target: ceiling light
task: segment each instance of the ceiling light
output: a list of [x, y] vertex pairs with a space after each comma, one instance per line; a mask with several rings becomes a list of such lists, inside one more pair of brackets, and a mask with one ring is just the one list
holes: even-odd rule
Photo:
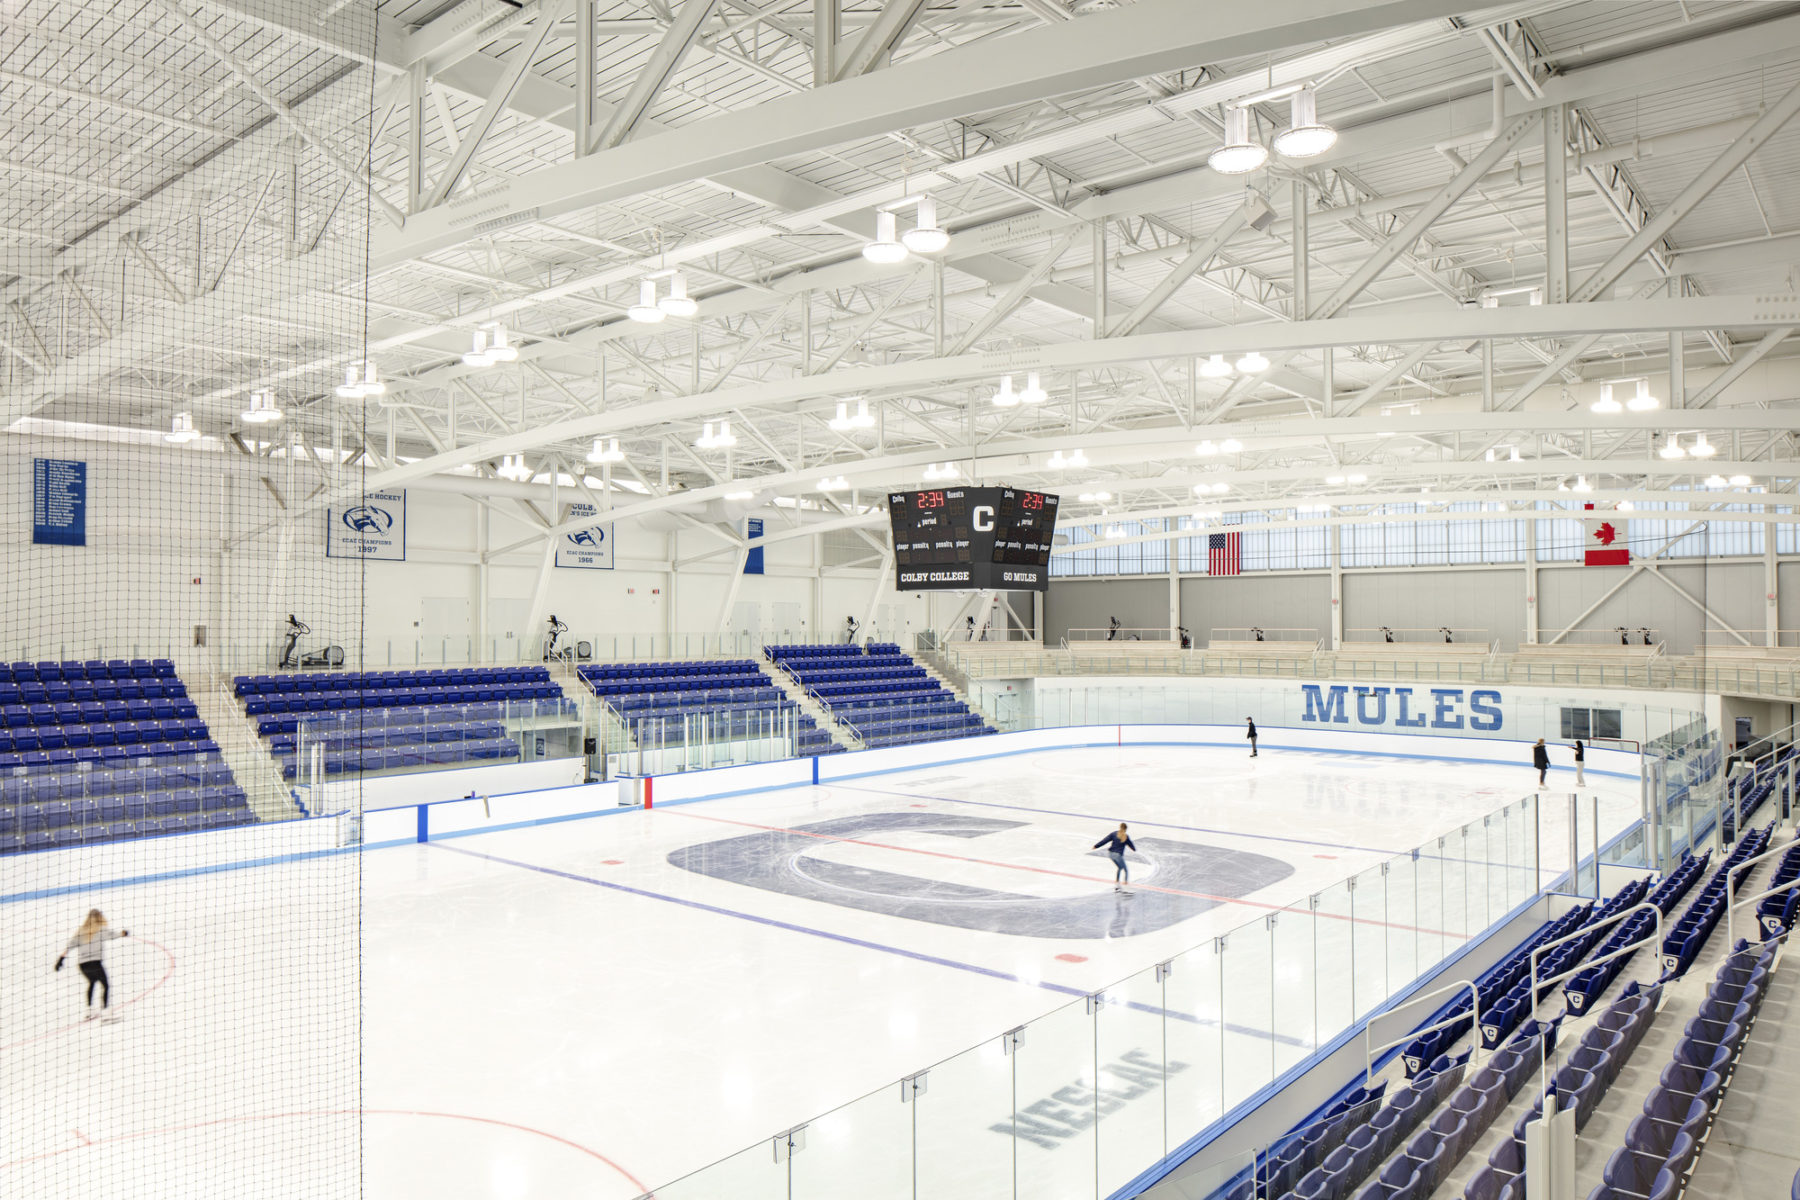
[[713, 422], [703, 422], [703, 433], [694, 443], [696, 447], [706, 449], [725, 448], [735, 445], [737, 440], [730, 430], [730, 421], [720, 421], [716, 430]]
[[1629, 512], [1634, 511], [1634, 506], [1632, 502], [1628, 500], [1620, 500], [1615, 506], [1617, 511], [1624, 512]]
[[1212, 492], [1216, 494], [1222, 494], [1227, 493], [1230, 489], [1230, 484], [1220, 480], [1212, 485]]
[[1346, 477], [1342, 475], [1332, 475], [1326, 477], [1325, 482], [1329, 485], [1343, 485], [1346, 481]]
[[1316, 114], [1316, 91], [1311, 87], [1307, 87], [1294, 94], [1290, 103], [1290, 125], [1276, 134], [1272, 141], [1273, 150], [1288, 158], [1310, 158], [1324, 153], [1336, 143], [1337, 135], [1335, 129], [1318, 121]]
[[945, 480], [958, 476], [958, 471], [953, 463], [930, 463], [924, 471], [924, 477], [929, 481]]
[[1514, 463], [1518, 463], [1522, 461], [1518, 447], [1509, 447], [1509, 462]]
[[682, 318], [693, 317], [698, 311], [698, 303], [687, 295], [684, 272], [676, 271], [669, 276], [669, 294], [657, 302], [658, 308], [667, 315]]
[[507, 332], [503, 325], [496, 323], [491, 326], [492, 330], [491, 343], [487, 352], [490, 358], [498, 362], [509, 362], [516, 361], [519, 355], [518, 349], [509, 344]]
[[1249, 138], [1249, 110], [1245, 108], [1227, 108], [1225, 112], [1224, 143], [1209, 154], [1208, 166], [1216, 172], [1227, 175], [1247, 174], [1260, 168], [1267, 162], [1268, 150]]
[[1613, 397], [1613, 386], [1611, 382], [1602, 383], [1600, 398], [1590, 406], [1590, 410], [1597, 414], [1610, 415], [1619, 413], [1623, 411], [1623, 406]]
[[864, 245], [862, 252], [865, 258], [877, 264], [892, 264], [901, 262], [908, 256], [907, 248], [896, 239], [896, 218], [893, 212], [883, 210], [876, 213], [877, 235], [875, 240]]
[[532, 478], [533, 471], [526, 463], [522, 454], [503, 456], [502, 464], [496, 472], [503, 478], [517, 482], [526, 482]]
[[1048, 397], [1045, 389], [1041, 386], [1039, 373], [1034, 371], [1028, 373], [1028, 379], [1027, 384], [1023, 391], [1019, 393], [1019, 401], [1025, 404], [1040, 404], [1046, 401]]
[[723, 499], [727, 501], [738, 502], [748, 501], [754, 499], [755, 493], [748, 490], [739, 490], [725, 493]]
[[476, 368], [487, 368], [497, 361], [488, 351], [488, 340], [486, 331], [478, 328], [472, 331], [472, 348], [460, 357], [464, 365]]
[[935, 254], [947, 249], [951, 236], [937, 224], [934, 198], [926, 196], [919, 200], [916, 213], [916, 225], [903, 236], [902, 241], [906, 249], [916, 254]]
[[252, 391], [249, 397], [249, 407], [240, 414], [242, 420], [249, 424], [259, 424], [281, 420], [284, 414], [275, 404], [272, 393], [265, 391]]
[[1013, 378], [1009, 375], [1003, 378], [999, 389], [992, 398], [993, 406], [1001, 408], [1010, 408], [1016, 406], [1019, 402], [1019, 398], [1013, 389]]
[[1078, 448], [1066, 455], [1060, 450], [1054, 452], [1048, 461], [1048, 465], [1053, 469], [1076, 468], [1086, 467], [1089, 461], [1082, 450]]
[[1686, 451], [1680, 445], [1674, 435], [1669, 435], [1659, 452], [1659, 456], [1668, 460], [1680, 459], [1686, 457]]
[[1361, 473], [1352, 473], [1347, 476], [1348, 483], [1357, 484], [1365, 483], [1369, 477], [1365, 474]]
[[1495, 462], [1496, 454], [1494, 448], [1488, 448], [1485, 453], [1485, 461], [1490, 464]]
[[1238, 371], [1246, 374], [1259, 373], [1267, 369], [1270, 365], [1269, 360], [1257, 351], [1252, 350], [1243, 355], [1236, 361], [1235, 366]]
[[848, 411], [848, 401], [838, 401], [836, 415], [827, 422], [829, 428], [835, 431], [846, 431], [853, 427]]
[[1578, 475], [1577, 479], [1571, 490], [1582, 493], [1591, 492], [1593, 489], [1583, 475]]
[[624, 457], [618, 438], [612, 438], [609, 446], [604, 444], [602, 438], [594, 438], [592, 448], [586, 457], [588, 462], [598, 464], [614, 463], [622, 461]]
[[849, 485], [846, 477], [841, 475], [834, 477], [827, 476], [819, 482], [819, 490], [829, 492], [848, 489]]
[[869, 410], [867, 399], [857, 398], [856, 402], [857, 408], [855, 413], [850, 419], [853, 428], [870, 428], [874, 426], [875, 420]]
[[1738, 474], [1730, 477], [1729, 484], [1734, 487], [1747, 487], [1751, 485], [1752, 479], [1749, 475]]
[[1241, 452], [1243, 448], [1242, 443], [1234, 438], [1227, 438], [1220, 445], [1220, 449], [1223, 453], [1230, 454], [1235, 454]]
[[1702, 458], [1712, 458], [1717, 452], [1717, 448], [1708, 441], [1703, 434], [1697, 434], [1694, 444], [1689, 452], [1695, 457]]
[[1215, 353], [1211, 355], [1200, 364], [1199, 373], [1203, 378], [1221, 378], [1231, 374], [1231, 368], [1224, 355]]
[[364, 373], [361, 389], [363, 397], [384, 395], [387, 390], [386, 384], [379, 379], [376, 365], [372, 360], [364, 362]]
[[1727, 481], [1724, 477], [1715, 473], [1709, 476], [1704, 482], [1704, 486], [1712, 488], [1722, 488], [1728, 486]]
[[664, 320], [667, 314], [658, 304], [656, 284], [653, 279], [646, 278], [640, 282], [640, 293], [638, 302], [627, 309], [627, 315], [631, 320], [642, 323], [658, 323]]
[[1650, 393], [1648, 379], [1639, 379], [1636, 384], [1636, 390], [1634, 396], [1627, 402], [1627, 406], [1630, 410], [1639, 412], [1655, 410], [1659, 405], [1659, 400]]
[[179, 444], [197, 440], [201, 435], [194, 425], [192, 415], [187, 412], [181, 412], [174, 415], [170, 431], [163, 435], [166, 441]]
[[1202, 456], [1215, 456], [1219, 451], [1217, 445], [1210, 440], [1203, 440], [1195, 446], [1195, 455]]
[[355, 364], [346, 367], [345, 382], [335, 388], [335, 393], [338, 397], [348, 399], [360, 399], [363, 395], [362, 386]]

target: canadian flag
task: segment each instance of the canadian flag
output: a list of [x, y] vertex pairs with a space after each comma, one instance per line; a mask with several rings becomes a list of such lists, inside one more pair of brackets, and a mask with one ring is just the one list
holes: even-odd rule
[[1587, 503], [1583, 508], [1591, 514], [1584, 520], [1585, 540], [1585, 565], [1630, 565], [1630, 553], [1625, 544], [1624, 524], [1610, 508], [1597, 510], [1595, 504]]

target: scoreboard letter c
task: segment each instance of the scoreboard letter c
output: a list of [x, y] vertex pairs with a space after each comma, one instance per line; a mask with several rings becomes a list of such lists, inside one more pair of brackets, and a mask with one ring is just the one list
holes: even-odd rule
[[992, 506], [978, 505], [972, 510], [973, 522], [973, 528], [978, 531], [986, 532], [994, 530], [994, 520], [995, 510]]

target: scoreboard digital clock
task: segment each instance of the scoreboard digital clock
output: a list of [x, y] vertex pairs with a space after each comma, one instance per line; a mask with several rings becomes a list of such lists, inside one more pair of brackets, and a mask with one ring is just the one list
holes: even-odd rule
[[903, 591], [988, 589], [1041, 591], [1047, 589], [1049, 556], [1060, 498], [1042, 493], [997, 487], [954, 487], [888, 495], [895, 557], [896, 588]]

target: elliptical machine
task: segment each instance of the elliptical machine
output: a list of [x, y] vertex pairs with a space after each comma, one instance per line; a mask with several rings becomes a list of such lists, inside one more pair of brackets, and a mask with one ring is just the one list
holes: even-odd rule
[[560, 652], [556, 651], [556, 644], [560, 635], [568, 630], [568, 625], [560, 621], [554, 613], [548, 617], [544, 661], [548, 662], [560, 658], [570, 658], [572, 652], [567, 649]]
[[287, 617], [287, 625], [282, 655], [277, 669], [289, 669], [295, 666], [294, 653], [300, 636], [311, 632], [310, 626], [299, 620], [291, 612]]

